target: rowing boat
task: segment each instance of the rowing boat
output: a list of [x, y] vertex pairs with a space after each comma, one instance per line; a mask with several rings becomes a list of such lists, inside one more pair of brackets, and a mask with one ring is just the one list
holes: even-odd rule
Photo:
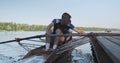
[[78, 39], [73, 39], [70, 41], [58, 47], [59, 48], [53, 51], [47, 51], [43, 50], [45, 49], [45, 46], [42, 46], [34, 49], [28, 52], [23, 58], [24, 59], [36, 56], [43, 56], [44, 57], [46, 61], [44, 62], [49, 63], [61, 63], [62, 60], [63, 63], [72, 62], [72, 58], [71, 54], [73, 49], [78, 46], [88, 43], [89, 42], [87, 42], [85, 37], [82, 37]]
[[[96, 33], [95, 34], [89, 35], [90, 34], [82, 35], [82, 38], [77, 39], [73, 39], [70, 41], [58, 47], [56, 50], [52, 51], [46, 51], [48, 52], [44, 51], [45, 46], [43, 46], [33, 49], [26, 54], [23, 58], [22, 60], [32, 58], [35, 56], [35, 57], [38, 56], [43, 56], [45, 59], [45, 63], [59, 63], [64, 62], [62, 63], [67, 63], [72, 61], [71, 52], [74, 48], [87, 43], [90, 41], [85, 40], [89, 38], [85, 36], [92, 36], [92, 37], [101, 35], [104, 36], [109, 35], [110, 36], [114, 34], [108, 34], [98, 33], [100, 34]], [[1, 44], [5, 43], [9, 43], [14, 41], [18, 41], [18, 44], [19, 43], [22, 43], [20, 42], [19, 41], [23, 40], [25, 40], [33, 38], [39, 38], [44, 36], [45, 38], [45, 35], [36, 35], [38, 36], [34, 36], [25, 38], [20, 38], [19, 40], [13, 40], [1, 42]], [[63, 35], [53, 35], [56, 36], [61, 36]], [[80, 35], [77, 34], [77, 36], [80, 36]], [[69, 35], [65, 35], [63, 36], [68, 36]], [[115, 34], [113, 35], [117, 35], [119, 34]], [[76, 36], [75, 34], [72, 35]], [[51, 35], [49, 36], [54, 36], [52, 35]]]

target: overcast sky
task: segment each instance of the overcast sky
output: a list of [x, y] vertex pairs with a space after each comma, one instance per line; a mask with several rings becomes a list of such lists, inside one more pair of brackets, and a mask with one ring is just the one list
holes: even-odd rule
[[67, 12], [72, 15], [72, 22], [75, 26], [88, 27], [95, 27], [112, 28], [120, 28], [120, 0], [0, 0], [0, 22], [13, 22], [20, 23], [31, 24], [48, 25], [53, 19], [57, 18], [61, 18], [62, 13]]

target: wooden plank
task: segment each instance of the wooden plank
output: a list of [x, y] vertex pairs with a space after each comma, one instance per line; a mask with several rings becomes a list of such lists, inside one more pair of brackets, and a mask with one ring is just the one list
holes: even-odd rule
[[97, 37], [90, 37], [91, 41], [91, 48], [94, 62], [97, 63], [113, 63], [113, 62], [106, 52], [105, 52], [103, 48], [99, 43], [99, 41], [95, 38]]
[[98, 36], [97, 38], [99, 42], [99, 43], [101, 46], [101, 48], [102, 46], [104, 50], [110, 57], [115, 63], [120, 63], [120, 46], [115, 44], [115, 43], [112, 42], [101, 36]]
[[120, 40], [120, 36], [111, 36], [114, 38]]
[[120, 46], [120, 40], [116, 39], [112, 36], [104, 36], [104, 38], [105, 38], [111, 42], [115, 43], [115, 44]]
[[94, 35], [99, 36], [120, 36], [120, 33], [93, 33]]

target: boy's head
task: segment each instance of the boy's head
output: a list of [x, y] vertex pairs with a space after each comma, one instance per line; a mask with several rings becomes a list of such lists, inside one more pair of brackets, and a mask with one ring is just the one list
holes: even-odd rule
[[71, 16], [71, 15], [67, 13], [63, 13], [62, 15], [62, 19], [64, 19], [69, 18], [70, 20]]
[[71, 15], [67, 13], [63, 13], [62, 16], [62, 22], [63, 24], [67, 24], [71, 22], [70, 18], [71, 20]]

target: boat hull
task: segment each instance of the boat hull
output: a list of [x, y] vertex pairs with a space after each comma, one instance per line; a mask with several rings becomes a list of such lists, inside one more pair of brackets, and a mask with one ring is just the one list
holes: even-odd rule
[[66, 63], [72, 61], [72, 59], [71, 54], [72, 50], [66, 51], [64, 53], [60, 54], [56, 54], [56, 51], [44, 51], [45, 46], [40, 46], [42, 47], [39, 47], [35, 49], [32, 50], [26, 54], [23, 58], [24, 59], [34, 56], [43, 56], [46, 60], [46, 62], [44, 63], [62, 63], [60, 62]]

